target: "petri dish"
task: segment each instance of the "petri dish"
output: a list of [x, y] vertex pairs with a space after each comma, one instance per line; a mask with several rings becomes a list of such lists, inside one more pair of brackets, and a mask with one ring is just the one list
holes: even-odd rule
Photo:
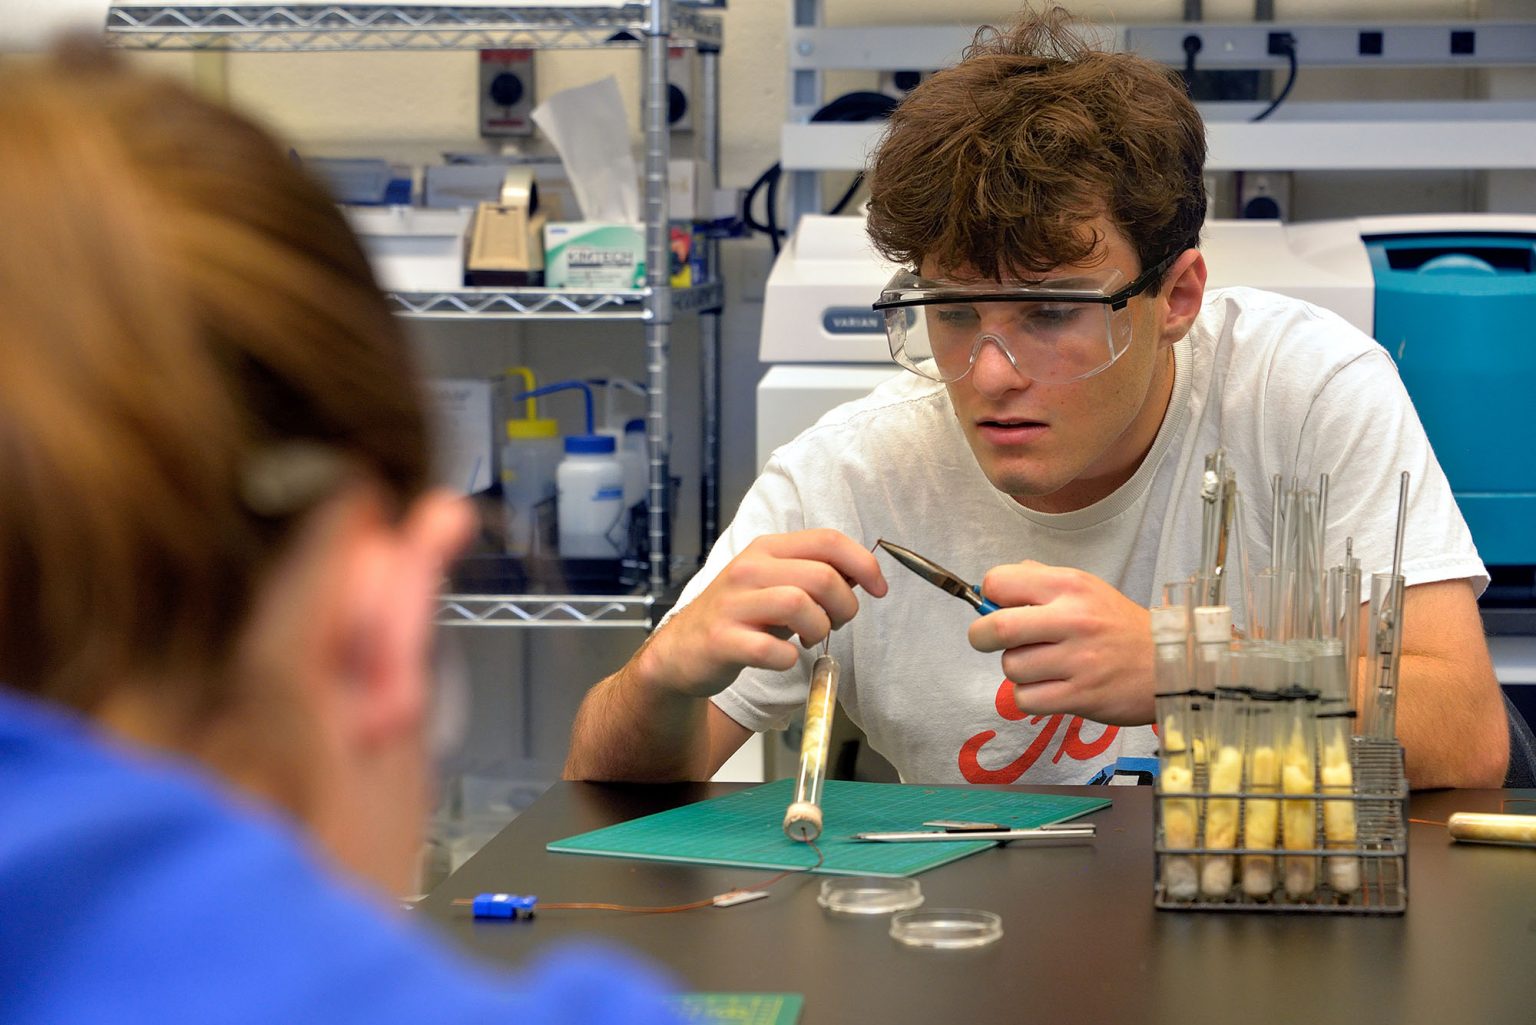
[[924, 900], [918, 880], [909, 878], [855, 877], [834, 877], [823, 880], [817, 900], [820, 905], [830, 911], [846, 914], [885, 914], [917, 908]]
[[893, 916], [889, 935], [908, 946], [938, 949], [967, 949], [988, 945], [1002, 936], [1001, 917], [995, 913], [983, 910], [947, 908], [904, 911]]

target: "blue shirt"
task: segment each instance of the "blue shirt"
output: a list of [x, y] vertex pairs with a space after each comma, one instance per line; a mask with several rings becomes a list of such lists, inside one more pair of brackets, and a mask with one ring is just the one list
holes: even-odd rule
[[119, 748], [82, 722], [0, 689], [0, 1016], [8, 1025], [156, 1023], [360, 1023], [493, 1022], [497, 1025], [607, 1022], [658, 1025], [675, 1022], [661, 980], [626, 956], [606, 950], [570, 948], [546, 957], [513, 979], [473, 966], [381, 900], [340, 877], [313, 852], [290, 823], [235, 799], [185, 766]]

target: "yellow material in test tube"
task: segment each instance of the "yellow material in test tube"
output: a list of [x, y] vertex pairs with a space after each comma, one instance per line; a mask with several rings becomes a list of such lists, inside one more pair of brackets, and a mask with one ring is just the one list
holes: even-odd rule
[[[1286, 746], [1282, 758], [1282, 791], [1288, 795], [1310, 795], [1304, 799], [1287, 799], [1283, 800], [1282, 819], [1284, 848], [1288, 850], [1308, 850], [1316, 847], [1316, 807], [1315, 762], [1312, 745], [1294, 729], [1291, 740]], [[1308, 856], [1286, 856], [1285, 861], [1285, 889], [1288, 896], [1294, 898], [1310, 897], [1315, 892], [1317, 881], [1317, 866], [1315, 858]]]
[[[1350, 797], [1353, 793], [1352, 768], [1349, 755], [1347, 719], [1324, 720], [1327, 724], [1320, 772], [1324, 794]], [[1354, 848], [1357, 843], [1355, 808], [1351, 800], [1325, 800], [1323, 808], [1324, 832], [1328, 848]], [[1359, 890], [1361, 881], [1360, 858], [1352, 856], [1337, 855], [1327, 858], [1327, 871], [1330, 886], [1339, 893], [1350, 894]]]
[[823, 654], [815, 661], [805, 709], [800, 762], [794, 799], [787, 809], [783, 824], [784, 833], [792, 839], [803, 842], [813, 842], [822, 832], [822, 813], [820, 802], [826, 774], [833, 714], [835, 709], [839, 672], [838, 662], [829, 655]]
[[[1213, 796], [1207, 803], [1205, 826], [1205, 848], [1210, 851], [1231, 850], [1236, 846], [1240, 803], [1235, 799], [1217, 799]], [[1241, 791], [1242, 777], [1242, 754], [1235, 745], [1225, 744], [1216, 749], [1209, 768], [1209, 794], [1235, 794]], [[1201, 892], [1209, 898], [1219, 900], [1227, 897], [1233, 885], [1234, 866], [1232, 857], [1227, 855], [1208, 855], [1202, 864]]]
[[[1159, 775], [1158, 786], [1163, 794], [1191, 794], [1195, 788], [1190, 754], [1176, 714], [1169, 714], [1162, 721], [1162, 742], [1164, 763]], [[1163, 842], [1171, 850], [1188, 850], [1197, 846], [1198, 810], [1194, 799], [1164, 797], [1162, 805]], [[1169, 854], [1163, 860], [1163, 879], [1165, 891], [1170, 899], [1182, 901], [1194, 900], [1198, 893], [1198, 882], [1195, 861], [1190, 855]]]
[[[1251, 849], [1273, 849], [1277, 844], [1279, 807], [1277, 801], [1259, 796], [1246, 802], [1244, 825], [1244, 846]], [[1280, 780], [1280, 760], [1274, 746], [1267, 744], [1251, 748], [1248, 754], [1248, 789], [1255, 795], [1278, 793]], [[1273, 854], [1246, 855], [1243, 860], [1243, 890], [1250, 897], [1265, 898], [1273, 891], [1275, 883], [1275, 860]]]

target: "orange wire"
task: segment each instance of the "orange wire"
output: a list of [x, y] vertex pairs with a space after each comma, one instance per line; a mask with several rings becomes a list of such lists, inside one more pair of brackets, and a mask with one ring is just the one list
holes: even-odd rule
[[[762, 882], [749, 886], [739, 886], [712, 897], [682, 904], [663, 906], [634, 906], [601, 902], [551, 902], [537, 905], [535, 910], [605, 910], [630, 913], [659, 914], [680, 912], [713, 906], [718, 899], [750, 890], [764, 889], [793, 874], [812, 872], [824, 863], [824, 854], [813, 841], [805, 841], [817, 853], [817, 862], [808, 868], [784, 870]], [[449, 902], [455, 906], [468, 906], [473, 904], [473, 898], [458, 898]]]

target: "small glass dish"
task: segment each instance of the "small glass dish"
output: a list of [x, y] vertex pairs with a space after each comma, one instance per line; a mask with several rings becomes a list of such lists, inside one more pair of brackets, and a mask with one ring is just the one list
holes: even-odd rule
[[1000, 915], [986, 910], [946, 908], [904, 911], [893, 916], [890, 927], [890, 935], [904, 945], [937, 949], [965, 949], [983, 946], [994, 942], [1003, 935]]
[[830, 911], [838, 913], [876, 915], [908, 910], [920, 906], [923, 900], [920, 884], [915, 878], [855, 877], [833, 877], [823, 880], [817, 900], [820, 905]]

